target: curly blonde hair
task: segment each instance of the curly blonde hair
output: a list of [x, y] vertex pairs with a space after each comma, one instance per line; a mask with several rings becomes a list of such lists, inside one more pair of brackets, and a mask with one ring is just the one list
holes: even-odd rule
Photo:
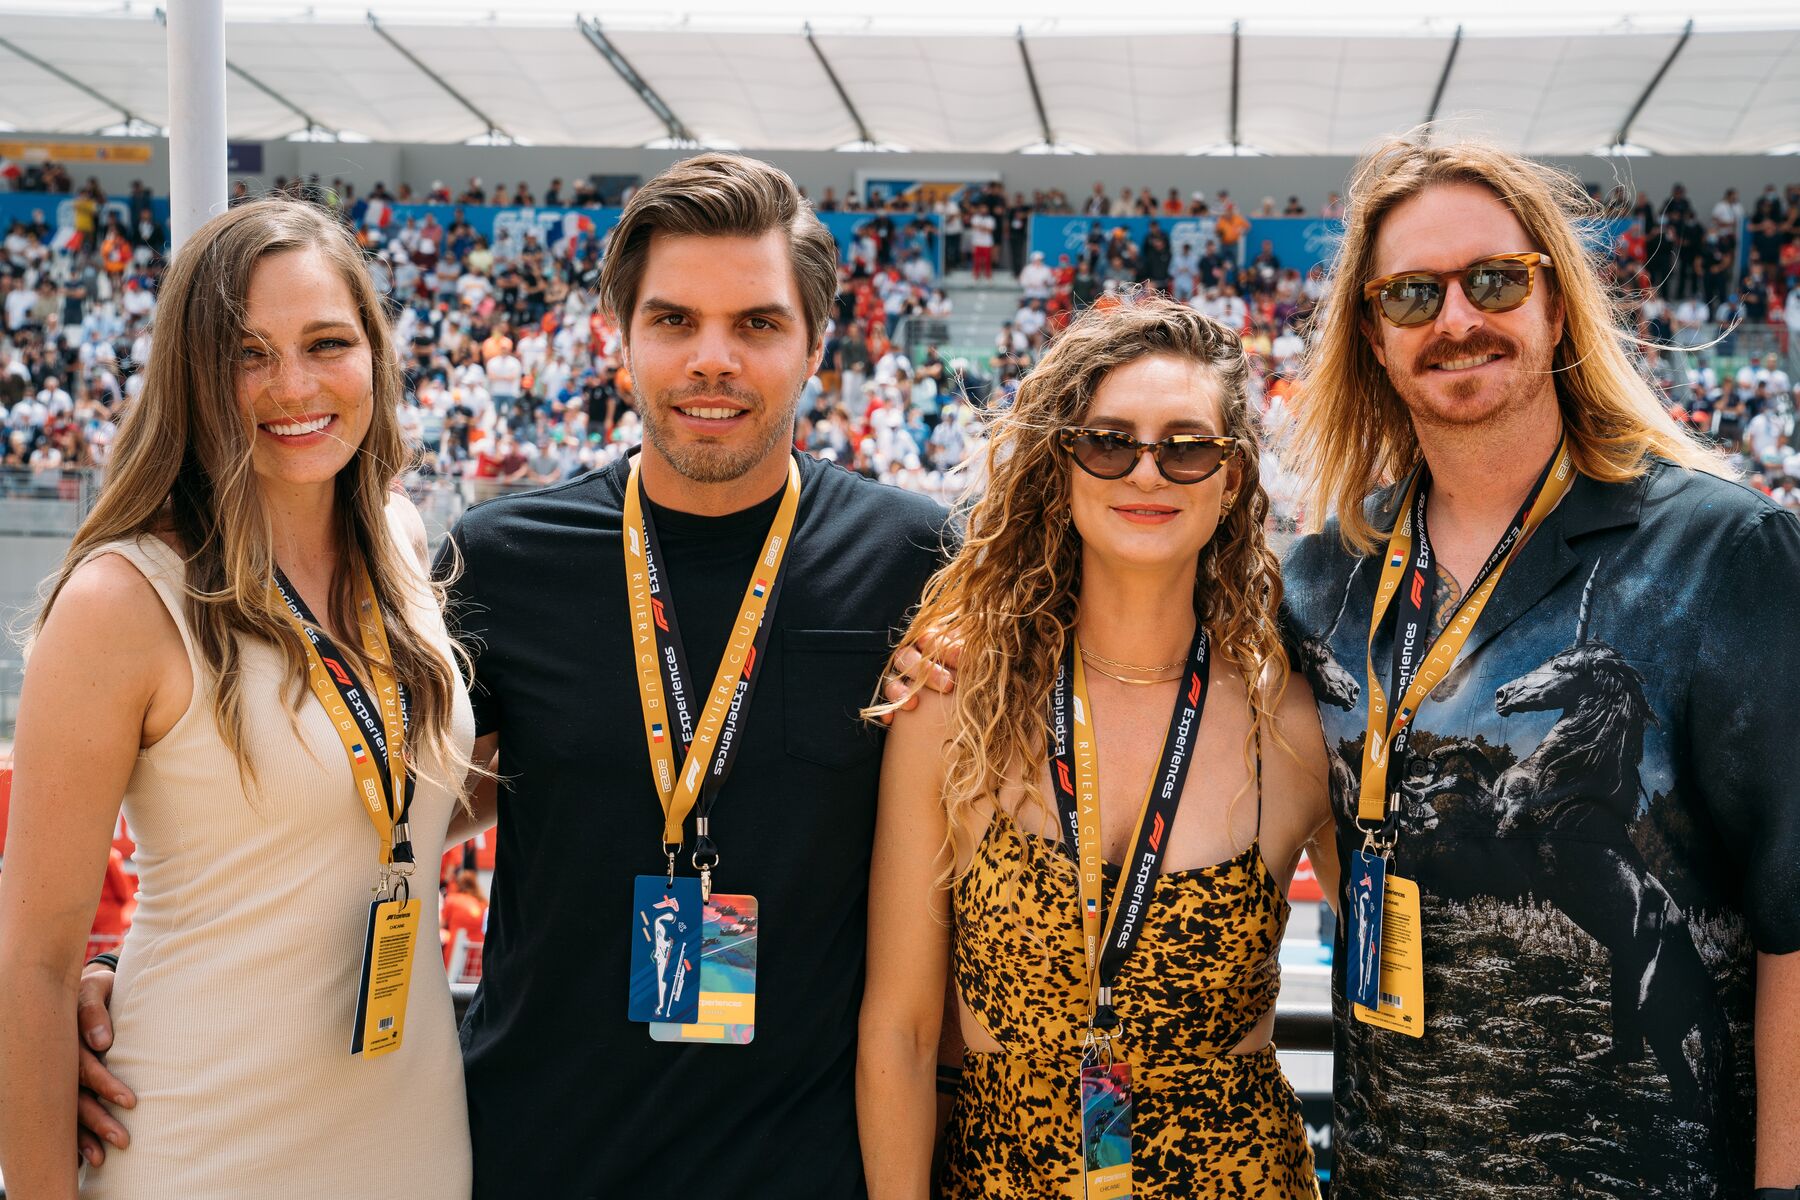
[[1288, 674], [1275, 616], [1283, 594], [1278, 563], [1263, 533], [1269, 503], [1260, 483], [1258, 427], [1247, 400], [1249, 361], [1237, 333], [1188, 307], [1163, 298], [1147, 297], [1122, 307], [1091, 309], [1068, 328], [1021, 384], [1013, 406], [996, 417], [990, 429], [988, 485], [969, 513], [965, 540], [951, 561], [932, 577], [896, 655], [927, 637], [948, 633], [962, 644], [956, 686], [951, 694], [943, 795], [948, 822], [946, 881], [968, 848], [965, 819], [978, 802], [998, 796], [1004, 783], [1023, 781], [1026, 804], [1050, 814], [1036, 776], [1047, 751], [1049, 694], [1080, 610], [1081, 537], [1069, 517], [1073, 464], [1057, 445], [1058, 431], [1082, 422], [1102, 381], [1117, 368], [1149, 356], [1169, 356], [1202, 364], [1217, 378], [1226, 434], [1239, 439], [1239, 501], [1226, 512], [1198, 560], [1192, 601], [1196, 617], [1212, 635], [1214, 652], [1241, 672], [1253, 717], [1245, 756], [1278, 702]]

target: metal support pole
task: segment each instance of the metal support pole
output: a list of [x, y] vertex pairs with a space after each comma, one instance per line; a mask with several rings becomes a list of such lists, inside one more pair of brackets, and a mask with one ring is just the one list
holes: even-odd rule
[[873, 146], [875, 140], [860, 115], [831, 64], [824, 54], [815, 37], [811, 25], [808, 21], [802, 28], [807, 42], [858, 132], [860, 140], [867, 145]]
[[200, 225], [227, 206], [226, 80], [223, 0], [176, 0], [168, 9], [168, 48], [171, 253], [175, 252]]
[[1241, 21], [1234, 21], [1232, 27], [1230, 87], [1228, 122], [1228, 138], [1232, 153], [1236, 155], [1240, 146], [1239, 115], [1241, 80]]
[[1463, 27], [1460, 23], [1456, 28], [1449, 50], [1425, 118], [1425, 122], [1428, 127], [1435, 121], [1455, 64], [1463, 35]]
[[1049, 119], [1035, 72], [1034, 64], [1030, 55], [1022, 25], [1017, 28], [1016, 37], [1029, 89], [1040, 125], [1040, 130], [1046, 147], [1053, 150], [1056, 144], [1054, 131]]
[[1690, 18], [1665, 60], [1648, 83], [1624, 119], [1615, 135], [1614, 146], [1627, 146], [1631, 127], [1689, 41], [1694, 30], [1694, 20]]

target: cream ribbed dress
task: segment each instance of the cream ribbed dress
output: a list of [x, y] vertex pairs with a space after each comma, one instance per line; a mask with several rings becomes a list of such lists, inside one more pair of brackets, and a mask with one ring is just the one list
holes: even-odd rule
[[[296, 715], [287, 701], [293, 690], [274, 647], [247, 644], [242, 661], [245, 733], [261, 788], [247, 796], [211, 713], [211, 686], [184, 619], [181, 558], [161, 540], [147, 536], [101, 548], [132, 561], [162, 597], [187, 647], [195, 685], [190, 708], [155, 746], [140, 753], [124, 798], [124, 811], [138, 846], [139, 907], [121, 952], [112, 1005], [116, 1037], [107, 1064], [139, 1097], [137, 1109], [121, 1112], [133, 1140], [84, 1176], [83, 1195], [121, 1200], [361, 1200], [443, 1200], [470, 1195], [471, 1166], [460, 1052], [438, 938], [436, 867], [455, 799], [421, 772], [411, 816], [412, 838], [421, 860], [413, 894], [424, 901], [402, 1048], [367, 1061], [349, 1052], [367, 917], [378, 865], [377, 836], [357, 797], [344, 751], [317, 699], [306, 693]], [[413, 612], [448, 653], [441, 618], [422, 589]], [[474, 731], [466, 696], [458, 695], [454, 730], [467, 748]]]

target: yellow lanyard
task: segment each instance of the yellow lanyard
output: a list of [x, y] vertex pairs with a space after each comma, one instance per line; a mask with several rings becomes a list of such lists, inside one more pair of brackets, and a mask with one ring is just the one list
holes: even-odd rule
[[[1522, 520], [1508, 530], [1511, 545], [1496, 546], [1496, 552], [1464, 597], [1451, 620], [1426, 653], [1391, 718], [1382, 673], [1376, 669], [1373, 652], [1377, 632], [1406, 575], [1417, 568], [1413, 562], [1415, 501], [1426, 472], [1417, 472], [1407, 490], [1396, 526], [1388, 541], [1386, 557], [1372, 608], [1367, 651], [1368, 716], [1358, 808], [1358, 824], [1380, 824], [1386, 818], [1393, 745], [1401, 739], [1427, 696], [1450, 671], [1503, 574], [1527, 540], [1573, 486], [1575, 474], [1565, 434]], [[1422, 578], [1415, 586], [1430, 588], [1433, 582]]]
[[[787, 486], [743, 598], [685, 762], [678, 766], [675, 754], [676, 731], [666, 702], [659, 653], [638, 462], [634, 459], [625, 491], [623, 526], [624, 557], [630, 608], [634, 665], [639, 679], [640, 706], [653, 774], [664, 816], [663, 840], [666, 854], [683, 843], [685, 820], [696, 803], [718, 747], [718, 736], [736, 695], [786, 553], [796, 519], [801, 489], [798, 465], [789, 457]], [[658, 571], [667, 571], [667, 563], [657, 563]]]
[[1053, 696], [1053, 785], [1063, 829], [1076, 861], [1085, 959], [1094, 1005], [1093, 1027], [1105, 1031], [1115, 1024], [1112, 990], [1143, 929], [1194, 752], [1208, 688], [1210, 643], [1203, 629], [1197, 627], [1155, 773], [1149, 781], [1110, 906], [1104, 901], [1096, 741], [1092, 725], [1092, 708], [1078, 644], [1071, 634], [1067, 660], [1058, 678], [1068, 678], [1072, 694], [1072, 712], [1064, 745], [1059, 695]]
[[[1085, 960], [1090, 981], [1096, 980], [1099, 966], [1098, 942], [1102, 926], [1103, 884], [1096, 742], [1092, 727], [1091, 708], [1082, 659], [1077, 646], [1073, 654], [1072, 687], [1074, 695], [1071, 742], [1076, 810], [1079, 816], [1075, 846], [1078, 871]], [[1114, 909], [1123, 890], [1114, 896]], [[1136, 843], [1135, 833], [1129, 845]]]
[[[404, 757], [405, 719], [400, 689], [394, 676], [382, 664], [390, 660], [384, 622], [366, 574], [359, 586], [359, 629], [366, 662], [375, 685], [373, 700], [379, 711], [378, 719], [368, 706], [370, 697], [341, 660], [331, 640], [306, 610], [296, 591], [290, 596], [272, 579], [268, 589], [299, 634], [307, 657], [310, 689], [326, 711], [343, 746], [364, 807], [377, 834], [384, 873], [395, 866], [396, 831], [405, 824], [409, 781]], [[379, 762], [385, 744], [386, 778]], [[380, 743], [372, 736], [381, 733]]]

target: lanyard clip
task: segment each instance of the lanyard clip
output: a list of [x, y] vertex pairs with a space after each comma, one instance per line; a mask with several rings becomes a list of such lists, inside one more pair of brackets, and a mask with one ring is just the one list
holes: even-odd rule
[[666, 843], [659, 843], [667, 863], [667, 871], [666, 876], [667, 884], [672, 887], [673, 883], [677, 855], [681, 847], [678, 843], [673, 846]]
[[1091, 1027], [1084, 1033], [1081, 1048], [1083, 1068], [1099, 1064], [1103, 1061], [1104, 1069], [1110, 1070], [1114, 1062], [1114, 1036], [1110, 1029], [1098, 1029]]
[[697, 832], [695, 849], [691, 857], [692, 866], [699, 871], [702, 885], [702, 903], [709, 901], [712, 887], [712, 870], [719, 863], [721, 858], [716, 845], [708, 835], [709, 819], [700, 816], [696, 821]]

